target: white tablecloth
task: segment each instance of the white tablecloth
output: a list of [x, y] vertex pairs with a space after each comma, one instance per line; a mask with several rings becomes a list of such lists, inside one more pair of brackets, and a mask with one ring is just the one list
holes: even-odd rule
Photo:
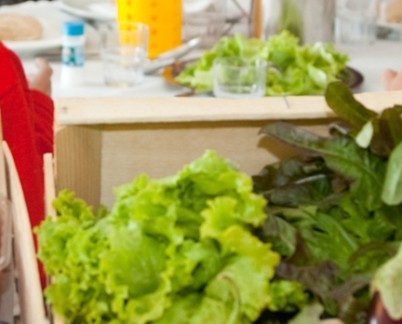
[[[142, 84], [131, 88], [120, 88], [106, 87], [103, 82], [101, 61], [97, 60], [92, 60], [88, 59], [85, 64], [85, 81], [83, 85], [78, 87], [61, 87], [59, 84], [61, 67], [56, 57], [56, 61], [50, 62], [54, 71], [53, 78], [53, 92], [52, 94], [54, 98], [67, 97], [97, 97], [120, 96], [174, 96], [183, 90], [167, 85], [159, 74], [147, 76]], [[390, 68], [397, 70], [402, 69], [402, 43], [394, 40], [377, 40], [374, 44], [365, 46], [357, 45], [345, 45], [337, 44], [337, 50], [350, 54], [350, 61], [348, 65], [361, 72], [364, 78], [364, 83], [354, 92], [367, 92], [384, 90], [382, 82], [382, 75], [385, 69]], [[61, 12], [56, 2], [51, 2], [41, 1], [32, 3], [22, 4], [17, 6], [37, 5], [49, 7], [46, 12], [53, 17], [58, 17], [60, 24], [64, 21], [70, 19], [76, 19]], [[31, 73], [36, 71], [31, 57], [23, 55], [22, 59], [27, 73]], [[96, 36], [94, 29], [88, 26], [89, 36], [87, 40], [90, 47], [94, 45], [93, 37]]]
[[[78, 87], [60, 87], [60, 64], [55, 62], [50, 62], [54, 71], [53, 78], [53, 95], [55, 98], [62, 97], [96, 97], [119, 96], [173, 96], [184, 90], [167, 85], [162, 77], [158, 74], [150, 76], [146, 76], [145, 81], [141, 84], [131, 88], [117, 88], [105, 86], [103, 82], [102, 67], [100, 60], [87, 60], [85, 64], [85, 81], [83, 85]], [[388, 41], [378, 40], [374, 44], [367, 46], [351, 46], [337, 45], [338, 50], [349, 54], [350, 58], [349, 66], [357, 70], [363, 75], [364, 79], [363, 83], [354, 92], [367, 92], [384, 90], [382, 79], [382, 75], [385, 69], [391, 68], [399, 71], [402, 67], [402, 43], [395, 41]], [[24, 60], [25, 66], [28, 72], [34, 72], [32, 60]]]
[[348, 65], [361, 72], [364, 78], [363, 84], [355, 92], [367, 92], [384, 90], [384, 86], [382, 82], [382, 78], [383, 72], [387, 69], [393, 69], [397, 71], [400, 71], [402, 67], [402, 43], [398, 41], [384, 40], [377, 40], [374, 44], [365, 46], [359, 45], [337, 45], [338, 50], [349, 54], [350, 58]]

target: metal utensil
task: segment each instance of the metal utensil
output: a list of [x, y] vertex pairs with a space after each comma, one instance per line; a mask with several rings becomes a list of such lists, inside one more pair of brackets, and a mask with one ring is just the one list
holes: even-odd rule
[[200, 37], [196, 37], [196, 38], [191, 39], [183, 44], [173, 49], [163, 53], [156, 58], [157, 59], [170, 59], [172, 58], [177, 60], [178, 59], [184, 56], [194, 49], [198, 47], [201, 43], [201, 39]]
[[173, 64], [176, 60], [175, 58], [171, 58], [167, 57], [169, 58], [159, 58], [152, 60], [147, 61], [145, 64], [144, 70], [144, 74], [148, 75], [151, 74], [155, 73], [158, 70], [165, 67]]
[[[184, 56], [194, 49], [198, 47], [202, 40], [198, 37], [192, 39], [173, 49], [169, 51], [165, 52], [154, 59], [149, 60], [145, 63], [144, 72], [146, 74], [151, 74], [162, 68], [172, 64], [178, 59]], [[56, 51], [48, 52], [39, 54], [36, 56], [44, 58], [49, 61], [54, 62], [60, 61], [61, 54], [60, 49]], [[86, 60], [93, 60], [100, 59], [101, 55], [99, 51], [92, 51], [84, 53]]]
[[146, 74], [151, 74], [155, 72], [161, 68], [171, 65], [175, 62], [180, 58], [181, 58], [197, 47], [201, 44], [201, 38], [197, 37], [192, 39], [177, 47], [169, 51], [163, 53], [156, 58], [147, 62], [143, 72]]

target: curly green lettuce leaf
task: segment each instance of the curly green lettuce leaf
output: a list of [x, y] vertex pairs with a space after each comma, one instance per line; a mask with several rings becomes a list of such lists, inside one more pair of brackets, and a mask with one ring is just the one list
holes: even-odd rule
[[187, 67], [175, 78], [177, 82], [183, 85], [195, 89], [198, 93], [211, 92], [213, 85], [212, 67], [215, 59], [221, 57], [237, 57], [247, 59], [264, 58], [264, 43], [257, 39], [249, 39], [239, 33], [231, 37], [224, 37], [210, 50], [205, 52], [199, 60]]
[[402, 288], [402, 245], [400, 245], [399, 252], [379, 268], [374, 277], [372, 283], [372, 290], [379, 293], [381, 297], [383, 303], [391, 319], [396, 321], [402, 319], [402, 309], [400, 306], [400, 299]]
[[402, 158], [402, 143], [401, 141], [392, 152], [389, 158], [386, 171], [386, 175], [384, 181], [381, 198], [384, 202], [390, 205], [399, 205], [402, 201], [402, 170], [401, 166]]
[[301, 307], [307, 305], [308, 300], [308, 296], [304, 289], [306, 288], [300, 283], [295, 281], [279, 280], [275, 280], [270, 286], [270, 296], [271, 296], [268, 307], [272, 311], [277, 311], [292, 312], [296, 311]]
[[116, 201], [111, 211], [99, 216], [92, 212], [92, 208], [66, 191], [61, 193], [54, 203], [59, 217], [54, 221], [48, 218], [36, 229], [39, 239], [39, 256], [54, 281], [46, 290], [47, 300], [68, 323], [174, 323], [178, 324], [215, 323], [253, 323], [267, 307], [271, 300], [269, 287], [280, 259], [278, 254], [272, 251], [270, 244], [263, 243], [252, 232], [264, 222], [266, 199], [254, 193], [251, 178], [235, 169], [233, 165], [212, 151], [207, 151], [203, 156], [184, 167], [177, 174], [161, 179], [151, 179], [141, 174], [131, 182], [115, 189]]
[[302, 309], [302, 311], [294, 318], [288, 323], [291, 324], [321, 324], [320, 317], [323, 312], [323, 308], [320, 304], [316, 303], [314, 304], [308, 305]]
[[211, 92], [213, 87], [212, 65], [215, 59], [223, 57], [235, 57], [250, 60], [262, 59], [267, 61], [266, 96], [281, 95], [322, 95], [329, 83], [338, 79], [339, 73], [345, 69], [348, 59], [347, 55], [339, 53], [332, 44], [319, 43], [300, 45], [298, 38], [288, 31], [285, 30], [279, 34], [273, 36], [266, 41], [255, 39], [250, 39], [240, 34], [229, 37], [224, 37], [210, 50], [204, 53], [199, 60], [187, 67], [176, 77], [176, 81], [182, 85], [190, 87], [199, 92]]

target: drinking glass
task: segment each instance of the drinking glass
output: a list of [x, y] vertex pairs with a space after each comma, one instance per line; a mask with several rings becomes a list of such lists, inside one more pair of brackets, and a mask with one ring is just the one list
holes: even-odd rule
[[336, 40], [341, 43], [366, 45], [374, 42], [376, 38], [376, 25], [380, 10], [381, 0], [337, 0], [337, 9], [335, 26]]
[[258, 59], [250, 60], [233, 57], [228, 57], [226, 58], [219, 58], [214, 61], [213, 68], [213, 92], [216, 97], [235, 98], [240, 98], [261, 97], [265, 95], [267, 65], [266, 61]]
[[144, 65], [147, 59], [148, 43], [148, 37], [149, 33], [147, 25], [141, 23], [125, 22], [121, 22], [113, 24], [109, 24], [102, 30], [101, 54], [103, 66], [104, 81], [106, 85], [115, 86], [127, 87], [136, 85], [142, 82], [144, 78]]

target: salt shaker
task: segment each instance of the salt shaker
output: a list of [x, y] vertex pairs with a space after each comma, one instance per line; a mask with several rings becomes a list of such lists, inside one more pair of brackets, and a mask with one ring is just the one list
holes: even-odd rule
[[84, 81], [84, 66], [85, 58], [84, 47], [85, 43], [84, 28], [84, 23], [79, 21], [70, 21], [64, 23], [63, 27], [62, 50], [61, 60], [62, 60], [61, 78], [60, 82], [62, 86], [73, 86], [82, 84]]

